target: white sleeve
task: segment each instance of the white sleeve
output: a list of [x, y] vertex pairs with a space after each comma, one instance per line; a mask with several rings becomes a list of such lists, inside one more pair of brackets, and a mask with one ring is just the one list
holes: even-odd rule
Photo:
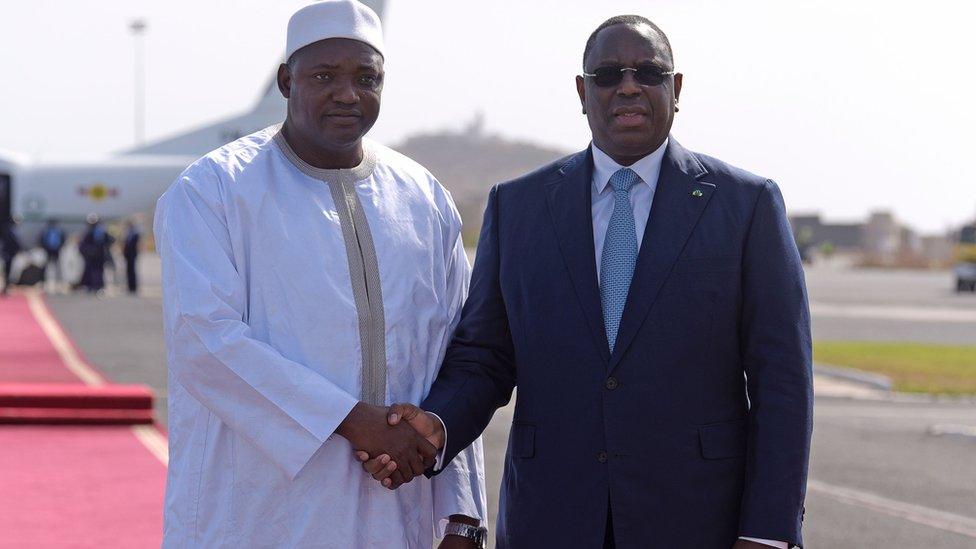
[[234, 255], [217, 177], [208, 167], [199, 165], [192, 166], [158, 201], [154, 226], [156, 245], [162, 261], [164, 324], [170, 370], [176, 381], [238, 435], [250, 442], [293, 479], [357, 403], [357, 399], [305, 366], [285, 358], [278, 350], [253, 337], [246, 320], [247, 284]]
[[740, 537], [740, 539], [751, 541], [779, 549], [788, 549], [788, 542], [783, 542], [763, 539], [746, 537]]
[[[432, 478], [434, 517], [437, 522], [437, 536], [442, 537], [450, 515], [462, 515], [480, 520], [482, 526], [487, 526], [487, 502], [485, 485], [484, 464], [482, 441], [480, 437], [448, 464], [440, 474]], [[470, 268], [459, 230], [448, 263], [448, 294], [451, 298], [452, 316], [449, 333], [452, 334], [460, 319], [461, 309], [466, 296], [470, 274]], [[442, 450], [435, 467], [440, 468], [442, 461]]]
[[446, 426], [440, 416], [431, 412], [426, 412], [437, 419], [441, 426], [444, 436], [443, 447], [438, 452], [435, 458], [435, 464], [433, 468], [433, 472], [438, 472], [442, 469], [442, 465], [444, 461], [444, 456], [448, 443], [448, 435]]
[[437, 521], [437, 536], [442, 538], [450, 515], [462, 515], [479, 520], [482, 527], [487, 527], [487, 503], [484, 472], [484, 463], [482, 441], [480, 437], [467, 448], [458, 454], [438, 476], [432, 477], [434, 517]]

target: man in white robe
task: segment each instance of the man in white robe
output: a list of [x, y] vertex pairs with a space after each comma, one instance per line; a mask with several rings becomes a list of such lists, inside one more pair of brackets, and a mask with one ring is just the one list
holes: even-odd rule
[[[435, 534], [442, 537], [448, 521], [476, 526], [487, 518], [481, 441], [476, 441], [438, 477], [409, 480], [433, 463], [434, 448], [408, 426], [398, 429], [386, 425], [386, 406], [393, 402], [421, 402], [436, 375], [467, 290], [469, 268], [460, 236], [461, 220], [449, 194], [423, 167], [394, 151], [362, 138], [378, 117], [383, 75], [382, 38], [377, 17], [368, 8], [352, 0], [317, 2], [298, 11], [289, 23], [287, 61], [279, 70], [278, 84], [289, 103], [286, 121], [228, 144], [193, 163], [158, 201], [154, 230], [163, 268], [164, 313], [169, 373], [170, 461], [165, 504], [164, 547], [334, 547], [431, 548]], [[364, 474], [353, 452], [388, 453], [404, 486], [393, 492]], [[474, 540], [449, 534], [440, 547], [476, 547]]]

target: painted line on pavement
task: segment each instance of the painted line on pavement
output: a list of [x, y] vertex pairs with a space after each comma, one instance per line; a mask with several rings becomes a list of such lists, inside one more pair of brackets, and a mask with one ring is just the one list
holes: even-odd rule
[[163, 436], [155, 426], [149, 425], [137, 425], [132, 427], [132, 430], [135, 435], [164, 466], [168, 466], [168, 443], [166, 437]]
[[838, 318], [850, 318], [941, 323], [945, 322], [962, 323], [976, 323], [976, 310], [947, 308], [896, 306], [856, 305], [846, 305], [817, 302], [811, 302], [810, 307], [811, 315]]
[[972, 425], [942, 423], [934, 425], [929, 428], [929, 433], [936, 436], [953, 436], [967, 438], [976, 440], [976, 426]]
[[941, 530], [958, 534], [976, 539], [976, 519], [888, 498], [867, 492], [834, 485], [815, 480], [809, 480], [807, 486], [808, 490], [825, 496], [840, 502], [869, 509], [877, 512]]
[[814, 408], [815, 417], [822, 418], [837, 418], [846, 419], [850, 418], [865, 419], [898, 420], [916, 420], [937, 423], [966, 423], [976, 421], [976, 410], [970, 408], [956, 407], [951, 407], [940, 408], [907, 406], [898, 408], [890, 406], [881, 407], [857, 406], [839, 406], [821, 405]]
[[[53, 316], [39, 293], [32, 291], [26, 293], [29, 307], [35, 319], [41, 327], [67, 368], [88, 386], [103, 386], [108, 382], [96, 371], [81, 358], [68, 337]], [[135, 436], [164, 466], [168, 466], [168, 443], [166, 437], [153, 425], [135, 425], [130, 428]]]
[[67, 368], [84, 383], [89, 386], [102, 386], [106, 384], [106, 380], [80, 357], [78, 353], [62, 329], [60, 325], [54, 318], [40, 294], [34, 291], [26, 293], [29, 309], [55, 349]]

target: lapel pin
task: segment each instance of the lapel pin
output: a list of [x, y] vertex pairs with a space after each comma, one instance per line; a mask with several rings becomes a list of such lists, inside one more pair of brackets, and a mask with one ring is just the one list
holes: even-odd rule
[[691, 194], [695, 197], [701, 197], [703, 196], [703, 192], [699, 189], [695, 189]]

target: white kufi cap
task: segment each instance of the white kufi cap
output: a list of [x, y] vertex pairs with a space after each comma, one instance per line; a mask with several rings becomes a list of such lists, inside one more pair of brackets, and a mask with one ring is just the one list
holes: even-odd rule
[[342, 38], [355, 40], [368, 44], [378, 51], [380, 55], [384, 55], [383, 39], [380, 19], [372, 9], [357, 0], [322, 0], [307, 5], [293, 14], [289, 21], [287, 35], [286, 59], [290, 58], [298, 49], [318, 41], [333, 38]]

